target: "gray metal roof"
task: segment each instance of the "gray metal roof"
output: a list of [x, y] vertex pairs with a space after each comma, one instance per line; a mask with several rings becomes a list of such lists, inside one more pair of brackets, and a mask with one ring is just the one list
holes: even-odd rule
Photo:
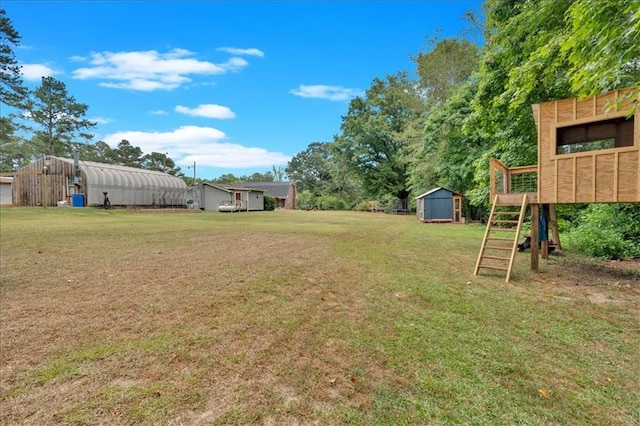
[[[187, 185], [182, 179], [159, 171], [148, 170], [131, 167], [109, 164], [86, 161], [80, 160], [79, 165], [80, 169], [85, 173], [88, 183], [95, 186], [113, 186], [127, 188], [156, 188], [179, 189], [186, 189]], [[73, 164], [75, 160], [57, 157], [58, 160]]]
[[438, 191], [443, 190], [447, 191], [455, 195], [463, 196], [463, 194], [461, 194], [443, 187], [437, 187], [430, 190], [425, 193], [418, 196], [415, 198], [418, 199], [423, 198], [429, 195]]
[[282, 198], [286, 199], [288, 194], [289, 188], [292, 182], [289, 181], [285, 182], [250, 182], [240, 183], [236, 185], [246, 188], [257, 189], [264, 191], [267, 194], [277, 198]]

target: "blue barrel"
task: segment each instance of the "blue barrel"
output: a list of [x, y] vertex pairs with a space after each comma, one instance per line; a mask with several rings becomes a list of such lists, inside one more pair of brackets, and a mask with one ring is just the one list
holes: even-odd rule
[[84, 194], [78, 193], [76, 194], [72, 194], [72, 207], [84, 207], [85, 205], [84, 198]]

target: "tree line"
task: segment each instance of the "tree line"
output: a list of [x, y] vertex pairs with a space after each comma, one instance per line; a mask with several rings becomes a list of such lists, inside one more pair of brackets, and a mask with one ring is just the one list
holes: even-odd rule
[[[351, 100], [338, 132], [331, 141], [314, 141], [291, 159], [286, 168], [247, 176], [224, 175], [211, 181], [231, 184], [243, 181], [296, 180], [301, 204], [328, 209], [359, 209], [373, 201], [402, 208], [412, 208], [415, 196], [438, 185], [465, 194], [469, 201], [465, 215], [478, 219], [487, 213], [489, 185], [489, 159], [494, 157], [511, 166], [536, 164], [537, 160], [537, 133], [530, 105], [559, 99], [590, 95], [640, 84], [640, 0], [576, 0], [571, 2], [544, 0], [485, 0], [481, 16], [465, 15], [472, 34], [479, 34], [483, 44], [475, 43], [471, 35], [444, 39], [434, 36], [424, 50], [412, 56], [415, 69], [375, 78], [364, 94]], [[145, 154], [123, 139], [115, 149], [102, 142], [91, 144], [90, 130], [95, 124], [83, 118], [88, 107], [67, 94], [63, 83], [47, 76], [33, 93], [23, 87], [19, 67], [10, 47], [18, 45], [20, 38], [1, 8], [0, 101], [24, 113], [21, 117], [9, 115], [0, 117], [0, 167], [4, 169], [45, 154], [66, 155], [79, 148], [84, 159], [163, 170], [178, 176], [184, 175], [164, 153]], [[574, 246], [594, 255], [616, 257], [640, 256], [640, 212], [637, 204], [559, 206], [560, 222]], [[15, 135], [30, 128], [32, 139], [27, 141]]]
[[[286, 174], [297, 181], [301, 200], [325, 208], [365, 208], [371, 200], [403, 207], [412, 204], [416, 196], [438, 185], [465, 194], [469, 201], [465, 215], [481, 219], [486, 213], [489, 202], [489, 159], [493, 157], [512, 167], [537, 164], [537, 132], [530, 105], [560, 99], [593, 95], [612, 90], [640, 85], [640, 0], [577, 0], [573, 1], [527, 0], [485, 0], [482, 16], [466, 15], [469, 25], [482, 33], [483, 45], [472, 42], [470, 37], [431, 39], [427, 49], [413, 56], [415, 78], [406, 70], [374, 80], [364, 95], [353, 99], [342, 119], [340, 131], [331, 141], [316, 141], [292, 158], [286, 169]], [[566, 238], [573, 246], [591, 255], [613, 257], [640, 257], [640, 209], [636, 203], [606, 205], [559, 205], [560, 222]]]

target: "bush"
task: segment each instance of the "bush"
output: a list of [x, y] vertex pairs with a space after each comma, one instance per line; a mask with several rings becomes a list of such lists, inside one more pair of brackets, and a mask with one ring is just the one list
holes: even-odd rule
[[612, 259], [635, 258], [640, 256], [640, 210], [637, 205], [627, 204], [591, 204], [580, 215], [580, 220], [577, 227], [569, 231], [566, 239], [569, 247], [590, 256]]
[[270, 195], [265, 194], [264, 197], [264, 210], [267, 211], [274, 211], [275, 209], [276, 202], [274, 197]]
[[369, 211], [371, 206], [371, 202], [369, 201], [361, 201], [360, 203], [356, 204], [356, 206], [354, 208], [355, 211]]
[[345, 201], [333, 195], [323, 195], [316, 198], [316, 206], [321, 210], [346, 210], [349, 208], [351, 208], [346, 205]]
[[584, 225], [576, 228], [568, 234], [566, 241], [568, 247], [589, 256], [610, 259], [621, 259], [629, 257], [632, 248], [629, 242], [625, 241], [621, 233], [615, 231], [610, 229], [605, 229], [590, 225]]

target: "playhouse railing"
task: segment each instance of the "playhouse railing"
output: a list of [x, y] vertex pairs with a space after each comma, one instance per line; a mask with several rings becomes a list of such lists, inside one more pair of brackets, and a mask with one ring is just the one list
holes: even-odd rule
[[509, 168], [497, 159], [493, 158], [490, 161], [490, 199], [493, 200], [496, 195], [511, 194], [528, 194], [537, 195], [537, 184], [538, 166], [536, 165], [515, 167]]

